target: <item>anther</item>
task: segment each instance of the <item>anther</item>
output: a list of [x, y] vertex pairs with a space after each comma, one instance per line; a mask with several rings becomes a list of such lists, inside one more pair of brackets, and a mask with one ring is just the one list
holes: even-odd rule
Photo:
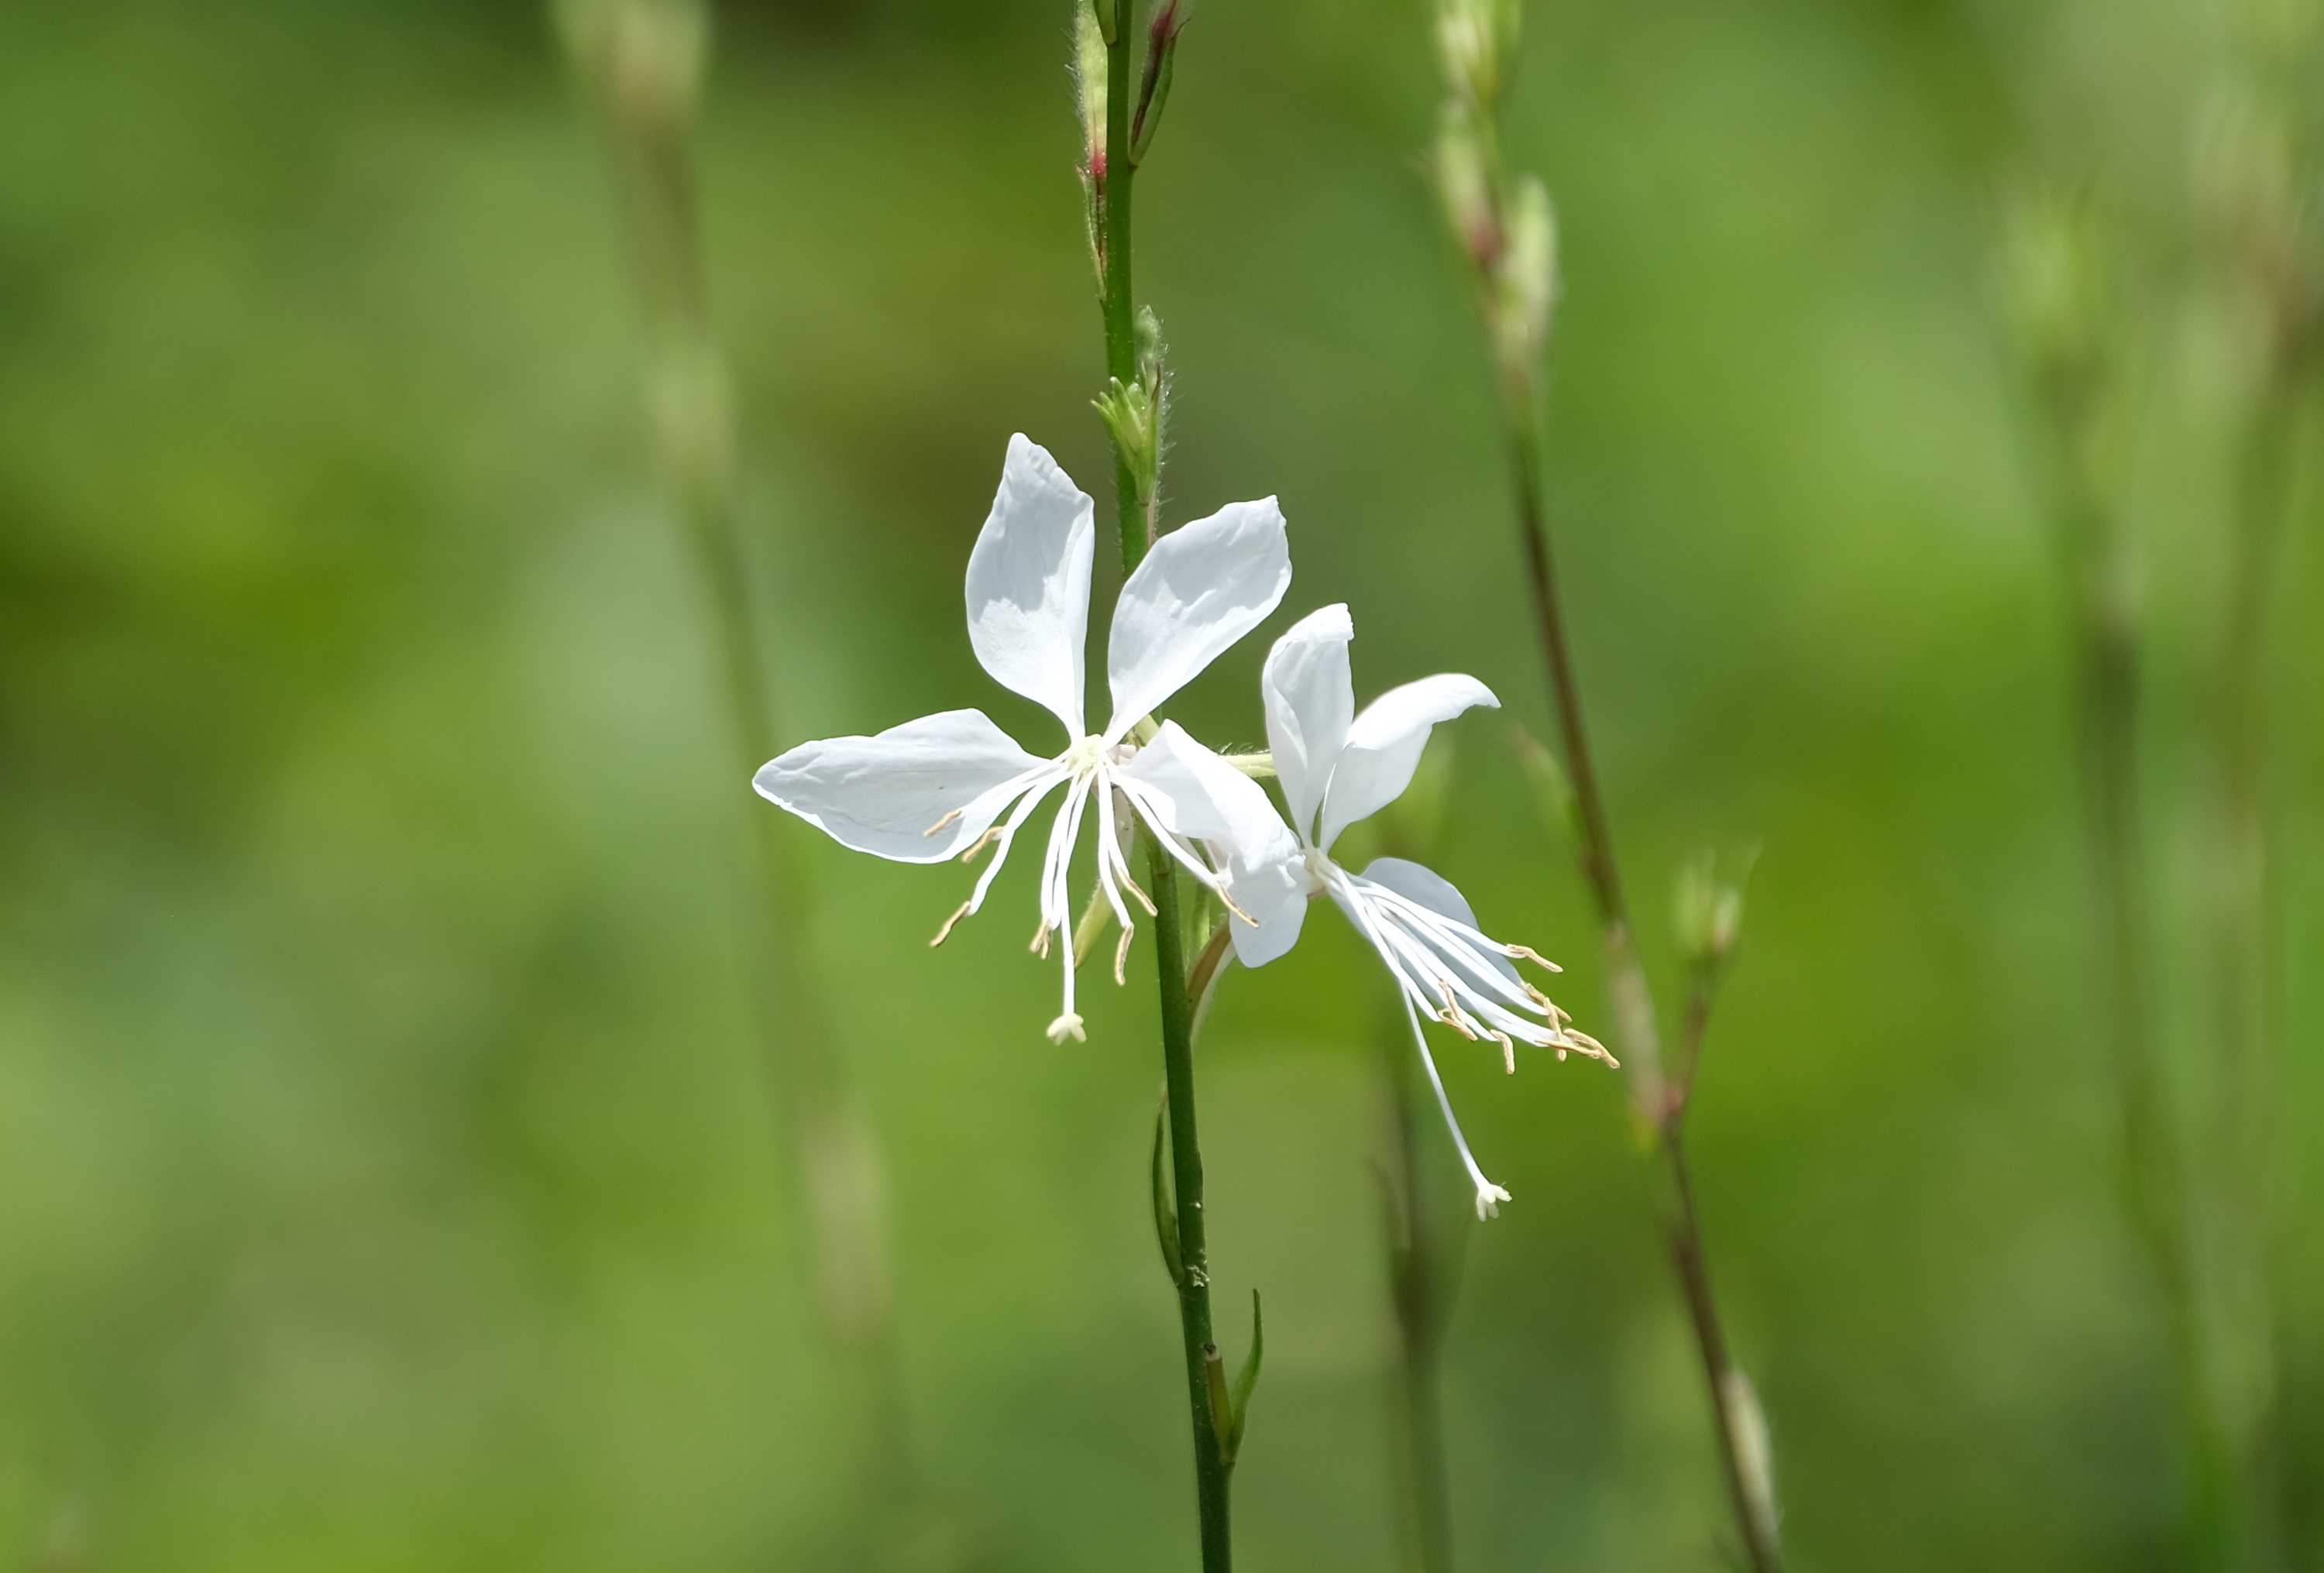
[[1149, 917], [1158, 916], [1157, 909], [1152, 900], [1130, 875], [1126, 866], [1117, 873], [1117, 880], [1136, 897]]
[[1619, 1062], [1602, 1044], [1589, 1035], [1567, 1029], [1563, 1034], [1563, 1040], [1579, 1052], [1601, 1061], [1610, 1067], [1619, 1069]]
[[1114, 975], [1117, 985], [1126, 985], [1126, 963], [1134, 935], [1134, 931], [1125, 925], [1118, 943], [1114, 966]]
[[1553, 973], [1562, 973], [1562, 967], [1542, 956], [1529, 947], [1518, 943], [1503, 946], [1504, 953], [1513, 958], [1527, 960]]
[[959, 855], [958, 860], [964, 864], [973, 862], [983, 850], [1000, 839], [1002, 832], [999, 825], [989, 828]]
[[1513, 1075], [1516, 1069], [1516, 1058], [1513, 1040], [1505, 1033], [1491, 1030], [1487, 1035], [1500, 1045], [1503, 1053], [1506, 1074]]
[[964, 813], [964, 808], [954, 808], [947, 813], [922, 833], [927, 837], [933, 837], [963, 817]]
[[943, 922], [936, 934], [929, 943], [931, 949], [943, 944], [956, 924], [972, 911], [973, 902], [964, 902]]
[[1044, 960], [1047, 957], [1052, 929], [1047, 922], [1044, 920], [1028, 946], [1028, 951]]

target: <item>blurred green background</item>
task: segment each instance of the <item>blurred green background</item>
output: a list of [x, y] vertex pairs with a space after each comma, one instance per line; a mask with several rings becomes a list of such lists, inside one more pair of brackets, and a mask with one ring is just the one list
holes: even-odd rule
[[[760, 1060], [742, 818], [703, 601], [658, 483], [637, 396], [639, 319], [598, 127], [528, 0], [92, 0], [0, 12], [0, 1566], [47, 1568], [1181, 1568], [1193, 1561], [1175, 1311], [1147, 1213], [1146, 1162], [1156, 1081], [1151, 986], [1086, 985], [1090, 1043], [1042, 1039], [1055, 974], [1023, 957], [1028, 865], [941, 952], [924, 942], [966, 883], [959, 873], [879, 864], [788, 822], [812, 902], [794, 933], [883, 1156], [904, 1446], [868, 1420], [850, 1363], [824, 1352]], [[2184, 1468], [2156, 1301], [2120, 1209], [2071, 750], [2068, 603], [1991, 305], [1992, 194], [2026, 160], [2128, 193], [2160, 371], [2126, 491], [2150, 560], [2151, 855], [2175, 1107], [2198, 1154], [2211, 1127], [2200, 881], [2205, 672], [2214, 656], [2238, 388], [2232, 308], [2181, 231], [2190, 130], [2222, 52], [2204, 8], [1864, 0], [1532, 5], [1513, 154], [1560, 204], [1550, 489], [1608, 788], [1656, 974], [1671, 980], [1666, 892], [1690, 851], [1760, 842], [1743, 948], [1692, 1125], [1712, 1266], [1744, 1363], [1757, 1379], [1800, 1568], [2177, 1567]], [[1029, 740], [1052, 724], [973, 664], [959, 577], [1009, 435], [1023, 428], [1102, 492], [1108, 462], [1089, 400], [1101, 379], [1073, 168], [1065, 5], [819, 1], [723, 7], [698, 148], [713, 309], [736, 369], [744, 517], [785, 742], [986, 706]], [[1422, 169], [1437, 106], [1420, 2], [1204, 0], [1139, 187], [1140, 293], [1161, 312], [1179, 399], [1168, 488], [1178, 518], [1278, 492], [1293, 525], [1296, 580], [1282, 612], [1178, 703], [1219, 743], [1255, 741], [1264, 639], [1334, 599], [1357, 616], [1358, 695], [1443, 668], [1480, 676], [1545, 736], [1548, 713], [1508, 515], [1488, 370]], [[1443, 1040], [1449, 1084], [1485, 1167], [1516, 1194], [1498, 1223], [1471, 1231], [1445, 1376], [1464, 1568], [1716, 1567], [1728, 1530], [1690, 1336], [1674, 1294], [1619, 1077], [1537, 1059], [1504, 1079], [1490, 1052]], [[1237, 1482], [1238, 1539], [1250, 1568], [1386, 1569], [1399, 1564], [1376, 1164], [1382, 1148], [1378, 1045], [1393, 1002], [1344, 925], [1230, 977], [1202, 1045], [1215, 1284], [1231, 1358], [1254, 1284], [1269, 1354]], [[2282, 825], [2283, 1210], [2295, 1219], [2286, 1375], [2297, 1500], [2324, 1497], [2324, 1230], [2296, 1154], [2324, 1127], [2324, 658], [2311, 439], [2276, 582], [2273, 796]], [[1562, 1000], [1603, 1021], [1589, 907], [1492, 716], [1472, 715], [1439, 741], [1458, 751], [1440, 867], [1507, 934], [1568, 964]]]

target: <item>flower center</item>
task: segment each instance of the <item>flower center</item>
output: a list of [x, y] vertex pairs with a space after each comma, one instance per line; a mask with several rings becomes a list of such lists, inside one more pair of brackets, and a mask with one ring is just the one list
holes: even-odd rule
[[1093, 734], [1083, 737], [1070, 747], [1057, 760], [1058, 765], [1068, 772], [1069, 777], [1077, 779], [1096, 769], [1102, 760], [1104, 752], [1104, 740]]
[[1323, 851], [1309, 846], [1304, 852], [1302, 861], [1310, 884], [1310, 890], [1329, 887], [1338, 870], [1336, 866]]

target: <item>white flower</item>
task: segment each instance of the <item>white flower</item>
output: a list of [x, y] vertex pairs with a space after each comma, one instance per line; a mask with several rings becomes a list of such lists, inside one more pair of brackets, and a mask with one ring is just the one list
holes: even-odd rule
[[1085, 814], [1095, 803], [1098, 883], [1123, 931], [1115, 967], [1120, 980], [1131, 932], [1124, 890], [1155, 911], [1131, 875], [1123, 849], [1132, 813], [1194, 878], [1234, 905], [1191, 844], [1196, 840], [1236, 842], [1257, 807], [1275, 818], [1260, 788], [1170, 722], [1142, 748], [1127, 740], [1131, 730], [1278, 605], [1291, 578], [1285, 522], [1274, 498], [1233, 504], [1159, 538], [1120, 589], [1111, 630], [1108, 667], [1113, 716], [1102, 731], [1089, 732], [1084, 719], [1084, 657], [1093, 537], [1093, 505], [1044, 449], [1019, 434], [1011, 437], [998, 492], [968, 562], [965, 591], [970, 640], [980, 663], [1001, 685], [1047, 707], [1066, 728], [1067, 747], [1047, 759], [1023, 750], [979, 710], [955, 710], [919, 718], [876, 734], [809, 741], [760, 768], [752, 782], [757, 792], [853, 849], [897, 861], [927, 863], [996, 849], [969, 897], [939, 928], [934, 944], [981, 906], [1021, 827], [1053, 790], [1065, 788], [1048, 837], [1038, 888], [1039, 924], [1031, 948], [1045, 958], [1054, 935], [1062, 936], [1063, 1010], [1047, 1030], [1054, 1042], [1084, 1035], [1075, 1004], [1068, 869]]
[[1479, 1217], [1490, 1216], [1509, 1193], [1482, 1174], [1461, 1131], [1419, 1025], [1422, 1013], [1470, 1038], [1496, 1042], [1513, 1072], [1516, 1041], [1610, 1060], [1601, 1044], [1568, 1026], [1571, 1018], [1522, 978], [1510, 961], [1518, 957], [1557, 970], [1528, 948], [1496, 942], [1480, 930], [1470, 906], [1452, 885], [1415, 862], [1384, 856], [1354, 875], [1333, 862], [1329, 851], [1343, 829], [1391, 804], [1409, 784], [1433, 727], [1476, 705], [1499, 706], [1495, 695], [1475, 678], [1461, 675], [1433, 676], [1391, 690], [1355, 714], [1347, 648], [1353, 631], [1346, 607], [1333, 604], [1309, 615], [1276, 642], [1264, 667], [1262, 686], [1268, 741], [1296, 835], [1276, 824], [1272, 835], [1248, 830], [1230, 851], [1230, 889], [1254, 921], [1231, 931], [1237, 956], [1254, 968], [1282, 955], [1296, 942], [1310, 897], [1327, 893], [1377, 952], [1397, 984], [1434, 1094], [1475, 1190]]

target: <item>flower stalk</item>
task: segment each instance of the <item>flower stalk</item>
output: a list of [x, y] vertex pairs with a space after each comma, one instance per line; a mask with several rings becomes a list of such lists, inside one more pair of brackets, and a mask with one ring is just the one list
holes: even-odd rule
[[[1533, 177], [1511, 179], [1500, 152], [1498, 121], [1519, 25], [1518, 0], [1440, 0], [1436, 32], [1448, 90], [1434, 170], [1449, 227], [1474, 274], [1479, 308], [1496, 361], [1502, 434], [1547, 680], [1557, 720], [1578, 860], [1601, 927], [1610, 1013], [1622, 1053], [1631, 1066], [1634, 1104], [1664, 1169], [1663, 1208], [1669, 1250], [1696, 1338], [1724, 1476], [1746, 1559], [1755, 1573], [1776, 1573], [1781, 1560], [1764, 1429], [1747, 1379], [1732, 1359], [1713, 1292], [1683, 1134], [1692, 1081], [1666, 1081], [1653, 998], [1636, 950], [1607, 806], [1592, 751], [1561, 593], [1542, 480], [1542, 373], [1556, 281], [1554, 220], [1545, 189]], [[1700, 1040], [1684, 1055], [1691, 1070]]]
[[2107, 1033], [2118, 1120], [2124, 1205], [2161, 1302], [2191, 1482], [2186, 1550], [2196, 1566], [2216, 1563], [2229, 1514], [2234, 1469], [2202, 1334], [2202, 1294], [2188, 1199], [2190, 1175], [2164, 1095], [2152, 943], [2153, 899], [2141, 848], [2144, 791], [2139, 757], [2144, 623], [2137, 547], [2110, 479], [2106, 427], [2123, 391], [2116, 334], [2120, 320], [2107, 241], [2094, 207], [2029, 180], [2006, 193], [1997, 283], [2006, 325], [2028, 388], [2038, 471], [2068, 585], [2077, 671], [2075, 714], [2098, 993], [2107, 1007]]
[[[564, 0], [558, 16], [573, 67], [602, 116], [642, 317], [645, 343], [644, 388], [655, 457], [677, 505], [711, 617], [732, 757], [747, 769], [776, 726], [764, 637], [746, 580], [734, 482], [733, 428], [729, 375], [708, 315], [691, 156], [691, 126], [707, 50], [707, 16], [698, 0]], [[882, 1160], [875, 1135], [849, 1090], [818, 997], [788, 935], [806, 929], [801, 886], [773, 820], [752, 813], [755, 962], [750, 970], [760, 989], [761, 1059], [782, 1143], [797, 1176], [791, 1201], [824, 1334], [855, 1364], [870, 1394], [871, 1451], [906, 1490], [909, 1473], [900, 1379], [895, 1367]], [[792, 1024], [779, 1038], [770, 1024]]]
[[[1103, 141], [1087, 150], [1084, 167], [1102, 308], [1109, 395], [1142, 400], [1142, 442], [1124, 441], [1125, 420], [1108, 416], [1114, 440], [1117, 526], [1125, 571], [1134, 570], [1155, 542], [1161, 409], [1158, 348], [1142, 374], [1133, 281], [1132, 201], [1135, 170], [1148, 149], [1167, 87], [1177, 28], [1176, 0], [1164, 0], [1149, 41], [1148, 98], [1141, 107], [1132, 99], [1133, 60], [1140, 32], [1132, 24], [1131, 0], [1094, 0], [1094, 22], [1105, 45]], [[1196, 1486], [1199, 1542], [1204, 1573], [1226, 1573], [1232, 1564], [1230, 1443], [1213, 1387], [1222, 1380], [1222, 1360], [1213, 1333], [1194, 1059], [1194, 999], [1190, 998], [1176, 869], [1158, 845], [1148, 844], [1147, 866], [1154, 919], [1176, 1270], [1173, 1275], [1180, 1319]], [[1084, 97], [1094, 97], [1084, 69]]]

